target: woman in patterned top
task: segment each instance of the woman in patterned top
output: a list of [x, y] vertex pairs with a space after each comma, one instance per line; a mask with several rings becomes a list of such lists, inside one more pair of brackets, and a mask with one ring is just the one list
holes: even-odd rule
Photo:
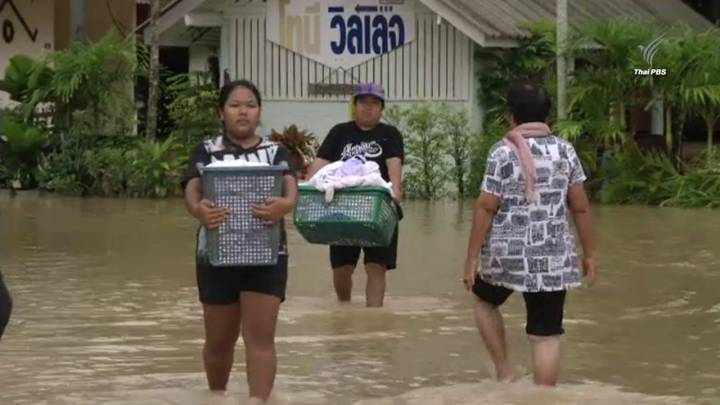
[[596, 276], [594, 226], [583, 184], [586, 178], [576, 152], [570, 143], [551, 134], [545, 122], [550, 110], [550, 97], [542, 87], [524, 82], [514, 84], [508, 89], [507, 100], [513, 129], [490, 150], [480, 196], [476, 202], [473, 224], [468, 246], [464, 282], [477, 297], [475, 307], [476, 323], [494, 364], [498, 381], [511, 381], [513, 375], [507, 352], [503, 319], [498, 307], [515, 291], [523, 292], [527, 312], [526, 332], [531, 343], [535, 384], [556, 385], [559, 374], [563, 312], [566, 290], [581, 285], [580, 260], [576, 252], [575, 238], [568, 222], [568, 214], [572, 214], [583, 249], [582, 269], [589, 285], [593, 283]]
[[207, 165], [214, 161], [238, 160], [278, 165], [289, 162], [290, 153], [285, 147], [262, 139], [255, 132], [260, 123], [261, 99], [258, 90], [251, 82], [241, 80], [226, 84], [221, 90], [219, 107], [225, 130], [222, 135], [202, 142], [194, 150], [182, 182], [187, 210], [203, 225], [199, 229], [196, 256], [196, 270], [200, 301], [203, 305], [206, 338], [203, 353], [206, 374], [210, 390], [225, 390], [233, 363], [235, 345], [240, 333], [245, 344], [247, 377], [250, 396], [261, 402], [267, 400], [273, 387], [276, 370], [275, 329], [280, 304], [285, 298], [288, 262], [285, 233], [282, 225], [283, 217], [293, 209], [298, 195], [296, 180], [289, 170], [284, 174], [283, 197], [271, 197], [263, 204], [253, 207], [253, 214], [269, 224], [280, 222], [281, 232], [278, 261], [276, 266], [232, 267], [213, 267], [208, 261], [205, 235], [207, 229], [218, 228], [229, 216], [228, 208], [221, 207], [203, 197], [202, 180], [196, 164]]

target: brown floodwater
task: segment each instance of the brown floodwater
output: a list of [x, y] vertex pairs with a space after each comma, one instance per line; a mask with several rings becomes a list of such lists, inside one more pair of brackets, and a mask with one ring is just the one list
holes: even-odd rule
[[[512, 297], [504, 310], [518, 383], [494, 384], [491, 364], [474, 325], [470, 298], [460, 283], [472, 203], [407, 203], [400, 233], [399, 268], [389, 275], [387, 305], [378, 311], [364, 308], [364, 274], [357, 271], [354, 303], [343, 307], [335, 303], [326, 247], [306, 244], [290, 225], [288, 230], [291, 250], [288, 299], [281, 307], [277, 341], [279, 367], [274, 403], [285, 404], [717, 404], [720, 398], [720, 211], [663, 209], [640, 207], [599, 207], [596, 212], [599, 238], [600, 280], [595, 287], [571, 291], [566, 308], [566, 332], [561, 385], [555, 389], [534, 388], [529, 375], [529, 350], [524, 333], [524, 307], [520, 295]], [[201, 310], [196, 293], [193, 258], [195, 224], [178, 200], [162, 201], [21, 196], [0, 198], [0, 266], [16, 302], [12, 320], [0, 345], [0, 404], [239, 404], [246, 396], [243, 350], [239, 343], [229, 391], [224, 396], [212, 395], [206, 389], [200, 354], [203, 337]]]

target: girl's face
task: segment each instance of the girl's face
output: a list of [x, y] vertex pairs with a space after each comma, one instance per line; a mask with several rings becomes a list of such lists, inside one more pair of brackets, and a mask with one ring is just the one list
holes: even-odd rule
[[224, 123], [226, 132], [232, 137], [238, 139], [244, 139], [253, 136], [256, 130], [259, 125], [261, 112], [258, 101], [252, 91], [246, 87], [238, 86], [229, 95], [221, 112], [221, 117]]

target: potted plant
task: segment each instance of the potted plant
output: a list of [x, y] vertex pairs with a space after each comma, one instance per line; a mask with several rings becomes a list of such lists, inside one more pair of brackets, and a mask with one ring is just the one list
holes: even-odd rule
[[291, 154], [289, 165], [298, 169], [300, 179], [304, 179], [309, 165], [315, 158], [319, 145], [314, 135], [306, 130], [299, 130], [296, 125], [292, 125], [284, 129], [282, 133], [278, 132], [273, 129], [271, 131], [270, 140], [281, 144], [288, 148]]

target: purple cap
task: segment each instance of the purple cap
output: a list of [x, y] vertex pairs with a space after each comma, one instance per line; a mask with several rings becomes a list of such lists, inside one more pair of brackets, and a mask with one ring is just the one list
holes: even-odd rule
[[356, 85], [354, 94], [354, 98], [365, 95], [371, 95], [379, 99], [384, 102], [385, 100], [385, 94], [384, 90], [380, 84], [373, 82], [367, 82]]

